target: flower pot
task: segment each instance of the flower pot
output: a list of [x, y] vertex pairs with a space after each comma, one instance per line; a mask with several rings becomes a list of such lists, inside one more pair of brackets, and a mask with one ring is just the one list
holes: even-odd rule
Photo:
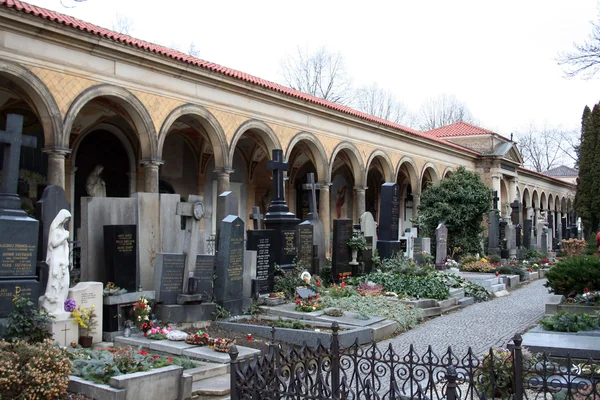
[[348, 264], [353, 265], [358, 265], [357, 258], [358, 254], [358, 250], [356, 249], [352, 249], [352, 261]]
[[92, 346], [93, 338], [92, 336], [80, 336], [79, 339], [79, 344], [84, 348], [89, 348]]

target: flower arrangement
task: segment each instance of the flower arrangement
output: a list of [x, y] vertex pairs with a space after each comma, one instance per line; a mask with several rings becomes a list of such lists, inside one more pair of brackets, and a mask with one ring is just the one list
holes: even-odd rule
[[230, 347], [237, 341], [234, 340], [221, 338], [217, 338], [214, 342], [214, 350], [220, 352], [226, 353], [229, 352]]
[[446, 260], [445, 265], [444, 263], [445, 268], [458, 268], [459, 265], [458, 262], [451, 258], [450, 258]]
[[90, 308], [85, 308], [80, 305], [72, 311], [72, 316], [74, 319], [74, 324], [78, 324], [81, 329], [81, 336], [87, 337], [92, 335], [94, 333], [97, 323], [95, 311], [95, 306], [92, 305]]
[[108, 282], [104, 288], [103, 291], [103, 297], [118, 295], [126, 293], [128, 291], [117, 286], [112, 282]]
[[67, 312], [73, 312], [76, 308], [76, 304], [75, 300], [71, 298], [67, 298], [64, 303], [64, 310]]
[[196, 345], [203, 346], [208, 344], [210, 339], [208, 333], [205, 332], [201, 330], [200, 330], [195, 333], [191, 334], [189, 334], [186, 338], [186, 343]]
[[306, 299], [296, 299], [296, 311], [311, 312], [321, 310], [325, 307], [318, 301], [320, 296], [318, 294], [315, 296], [310, 296]]
[[356, 293], [352, 290], [346, 287], [346, 283], [342, 281], [339, 287], [337, 284], [333, 284], [331, 288], [329, 289], [328, 294], [329, 296], [334, 297], [348, 297]]
[[153, 324], [149, 321], [150, 311], [151, 313], [151, 308], [148, 301], [145, 296], [141, 296], [138, 301], [134, 303], [133, 308], [135, 315], [135, 323], [138, 328], [144, 331], [151, 328]]
[[354, 232], [353, 234], [348, 241], [347, 244], [350, 248], [354, 250], [363, 251], [367, 249], [367, 244], [366, 240], [364, 236], [357, 232]]
[[600, 291], [591, 291], [587, 288], [584, 288], [585, 292], [582, 294], [578, 294], [574, 297], [568, 298], [566, 302], [578, 305], [582, 305], [595, 306], [600, 305]]
[[157, 340], [164, 340], [167, 338], [167, 334], [172, 331], [172, 328], [168, 327], [151, 327], [150, 329], [145, 332], [144, 333], [144, 337], [145, 335], [148, 339]]
[[382, 285], [369, 281], [370, 282], [363, 282], [359, 285], [358, 289], [358, 293], [363, 296], [369, 295], [374, 296], [376, 296], [381, 294], [384, 288]]

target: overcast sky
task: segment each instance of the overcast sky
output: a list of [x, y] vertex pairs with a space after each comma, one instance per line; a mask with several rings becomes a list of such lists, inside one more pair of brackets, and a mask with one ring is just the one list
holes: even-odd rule
[[193, 40], [200, 53], [200, 58], [280, 83], [280, 60], [288, 53], [293, 53], [298, 46], [327, 47], [329, 51], [342, 54], [356, 85], [375, 83], [390, 90], [413, 111], [417, 111], [423, 100], [443, 93], [452, 94], [465, 103], [481, 126], [506, 135], [524, 128], [531, 122], [569, 129], [579, 129], [583, 107], [600, 101], [600, 75], [596, 80], [566, 79], [555, 60], [558, 52], [572, 49], [573, 42], [583, 42], [591, 30], [590, 21], [597, 19], [597, 0], [521, 0], [495, 1], [469, 0], [336, 1], [330, 0], [277, 1], [123, 0], [88, 0], [82, 3], [62, 0], [75, 8], [64, 8], [58, 0], [31, 0], [30, 3], [62, 12], [110, 29], [117, 13], [134, 19], [132, 36], [166, 45], [177, 44], [185, 51]]

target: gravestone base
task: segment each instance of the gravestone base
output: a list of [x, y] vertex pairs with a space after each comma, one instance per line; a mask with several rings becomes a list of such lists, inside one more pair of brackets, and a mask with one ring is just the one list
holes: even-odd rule
[[194, 305], [201, 304], [201, 302], [207, 300], [206, 295], [202, 294], [178, 294], [177, 297], [177, 305], [184, 305], [189, 304]]
[[[53, 319], [51, 327], [51, 332], [53, 335], [53, 341], [58, 343], [61, 346], [69, 346], [73, 342], [77, 343], [79, 338], [79, 326], [74, 323], [74, 318], [70, 317], [66, 317], [68, 318]], [[68, 312], [67, 315], [71, 315]]]
[[171, 323], [182, 323], [212, 320], [212, 315], [216, 307], [216, 303], [206, 303], [202, 304], [170, 305], [158, 304], [154, 307], [157, 314], [157, 318], [162, 321], [167, 321]]
[[[220, 305], [232, 315], [241, 315], [244, 308], [246, 302], [244, 300], [246, 299], [238, 299], [234, 300], [219, 302]], [[247, 299], [250, 300], [252, 299]]]
[[396, 254], [402, 251], [401, 248], [401, 241], [393, 241], [377, 240], [377, 248], [381, 259], [392, 258]]

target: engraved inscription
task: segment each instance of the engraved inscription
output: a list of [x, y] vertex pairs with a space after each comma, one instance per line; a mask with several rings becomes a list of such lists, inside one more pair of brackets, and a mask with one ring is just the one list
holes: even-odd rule
[[0, 244], [0, 276], [32, 275], [32, 267], [34, 263], [34, 253], [36, 249], [36, 245], [26, 244], [2, 243], [4, 244]]

